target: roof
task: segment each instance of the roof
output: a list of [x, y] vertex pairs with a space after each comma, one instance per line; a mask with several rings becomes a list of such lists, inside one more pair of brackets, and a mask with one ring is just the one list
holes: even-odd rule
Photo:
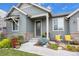
[[67, 16], [71, 13], [70, 12], [66, 13], [68, 12], [65, 13], [55, 14], [52, 15], [52, 17], [56, 17]]
[[77, 9], [68, 15], [67, 18], [68, 18], [72, 16], [79, 11], [79, 8]]

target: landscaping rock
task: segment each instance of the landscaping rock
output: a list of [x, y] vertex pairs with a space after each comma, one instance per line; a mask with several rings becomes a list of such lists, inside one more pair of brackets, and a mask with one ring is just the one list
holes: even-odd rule
[[61, 43], [58, 45], [64, 48], [66, 45], [63, 43]]
[[49, 42], [49, 43], [54, 44], [56, 44], [56, 42], [50, 41]]
[[58, 50], [62, 50], [63, 48], [62, 47], [58, 47]]

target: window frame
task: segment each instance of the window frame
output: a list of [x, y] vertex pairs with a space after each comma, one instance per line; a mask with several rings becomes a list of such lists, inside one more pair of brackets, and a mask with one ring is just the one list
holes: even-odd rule
[[17, 30], [14, 30], [13, 27], [13, 22], [14, 22], [13, 20], [11, 24], [12, 26], [12, 32], [16, 32], [19, 31], [19, 20], [18, 22], [18, 26]]
[[[65, 31], [64, 30], [64, 17], [58, 17], [60, 18], [55, 18], [53, 19], [52, 17], [52, 31]], [[57, 30], [54, 29], [54, 20], [55, 20], [59, 21], [57, 20], [62, 19], [63, 21], [63, 29], [61, 30], [57, 29]], [[57, 24], [58, 24], [58, 23], [57, 22]]]

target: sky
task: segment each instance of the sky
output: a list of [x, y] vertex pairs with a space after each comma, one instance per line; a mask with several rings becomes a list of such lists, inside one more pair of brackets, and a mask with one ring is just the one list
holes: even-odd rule
[[[77, 9], [78, 7], [79, 9], [79, 3], [37, 3], [40, 5], [46, 8], [48, 8], [52, 10], [50, 11], [54, 14], [58, 14], [62, 13], [71, 12]], [[16, 3], [0, 3], [0, 9], [4, 10], [4, 11], [8, 12], [12, 6], [16, 6], [18, 4]]]

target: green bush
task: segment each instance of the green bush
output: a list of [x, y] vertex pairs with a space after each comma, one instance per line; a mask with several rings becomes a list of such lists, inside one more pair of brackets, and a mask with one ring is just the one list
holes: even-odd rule
[[4, 40], [0, 41], [0, 48], [11, 48], [11, 43], [10, 39], [2, 39]]
[[74, 46], [68, 45], [66, 47], [67, 50], [72, 51], [76, 51], [76, 48]]
[[42, 33], [42, 37], [46, 37], [46, 33]]
[[50, 44], [50, 48], [55, 49], [53, 50], [57, 50], [59, 46], [56, 44]]
[[72, 46], [71, 45], [67, 45], [66, 47], [68, 50], [72, 50]]
[[47, 38], [40, 38], [38, 42], [40, 46], [41, 45], [42, 46], [46, 44], [47, 42], [48, 44], [48, 42]]
[[21, 44], [24, 43], [24, 37], [22, 36], [18, 36], [18, 40]]
[[4, 46], [2, 42], [0, 42], [0, 48], [4, 48], [2, 47]]
[[17, 36], [12, 36], [11, 39], [16, 39], [20, 44], [24, 43], [24, 37], [20, 35], [15, 35]]
[[10, 42], [10, 40], [8, 39], [3, 39], [2, 41], [4, 45]]

